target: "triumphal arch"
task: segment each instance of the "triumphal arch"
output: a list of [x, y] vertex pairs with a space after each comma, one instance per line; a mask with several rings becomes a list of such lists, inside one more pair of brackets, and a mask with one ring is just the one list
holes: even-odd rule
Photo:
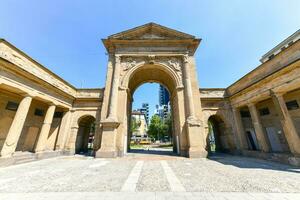
[[[300, 166], [300, 29], [262, 56], [260, 65], [227, 88], [199, 88], [195, 58], [195, 52], [201, 40], [194, 36], [153, 23], [149, 23], [108, 37], [103, 42], [108, 54], [106, 81], [104, 88], [76, 88], [55, 74], [4, 39], [0, 39], [0, 166], [12, 164], [60, 155], [73, 155], [77, 153], [90, 153], [96, 157], [111, 157], [122, 156], [128, 151], [130, 134], [129, 124], [134, 91], [142, 84], [148, 82], [157, 82], [166, 87], [170, 94], [173, 123], [173, 137], [174, 151], [179, 155], [193, 158], [205, 157], [214, 150], [228, 153], [262, 158]], [[100, 74], [104, 78], [106, 74]]]
[[118, 155], [122, 155], [127, 151], [129, 138], [129, 132], [128, 123], [131, 110], [132, 96], [137, 87], [146, 82], [156, 82], [162, 84], [169, 90], [174, 119], [174, 132], [173, 137], [177, 153], [181, 155], [192, 157], [206, 157], [205, 142], [203, 124], [203, 116], [200, 101], [194, 54], [201, 40], [193, 36], [151, 23], [146, 25], [110, 36], [102, 41], [103, 42], [109, 54], [106, 82], [100, 123], [102, 128], [101, 148], [96, 152], [96, 157], [113, 157]]

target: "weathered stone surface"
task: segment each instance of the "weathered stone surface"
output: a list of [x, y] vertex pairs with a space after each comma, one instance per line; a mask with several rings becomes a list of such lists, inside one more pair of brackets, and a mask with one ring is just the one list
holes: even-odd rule
[[[293, 165], [299, 164], [300, 128], [300, 40], [296, 40], [279, 51], [273, 58], [266, 61], [255, 69], [227, 88], [207, 88], [199, 89], [195, 59], [195, 52], [201, 40], [191, 35], [184, 33], [153, 23], [149, 23], [123, 32], [112, 35], [102, 41], [109, 54], [106, 78], [105, 88], [85, 89], [77, 89], [9, 43], [1, 39], [0, 44], [0, 149], [10, 155], [17, 151], [34, 152], [37, 143], [41, 152], [56, 151], [75, 153], [81, 145], [86, 143], [88, 128], [95, 123], [94, 148], [97, 157], [112, 157], [125, 155], [130, 134], [127, 120], [132, 101], [132, 94], [138, 86], [146, 82], [157, 82], [169, 89], [174, 120], [173, 135], [178, 154], [193, 157], [205, 157], [210, 148], [209, 143], [209, 138], [212, 128], [218, 150], [235, 153], [254, 152], [249, 154], [269, 158], [276, 157], [272, 153], [280, 154], [287, 157]], [[32, 101], [28, 108], [28, 112], [22, 112], [22, 120], [16, 112], [18, 105], [22, 107], [22, 100], [24, 96], [30, 96]], [[45, 120], [48, 105], [55, 105], [50, 118]], [[13, 139], [15, 147], [4, 143]], [[251, 105], [251, 116], [247, 105]], [[38, 142], [42, 134], [43, 140]], [[273, 98], [280, 95], [280, 98]], [[284, 104], [289, 103], [289, 107]]]

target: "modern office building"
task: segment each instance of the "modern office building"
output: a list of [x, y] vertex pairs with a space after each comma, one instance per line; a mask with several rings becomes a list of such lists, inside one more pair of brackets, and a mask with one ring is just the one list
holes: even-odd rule
[[159, 105], [161, 106], [165, 105], [169, 105], [168, 104], [170, 100], [169, 92], [168, 91], [164, 86], [160, 84], [159, 87]]
[[142, 103], [142, 108], [141, 108], [137, 110], [145, 115], [145, 118], [148, 125], [149, 123], [149, 103]]

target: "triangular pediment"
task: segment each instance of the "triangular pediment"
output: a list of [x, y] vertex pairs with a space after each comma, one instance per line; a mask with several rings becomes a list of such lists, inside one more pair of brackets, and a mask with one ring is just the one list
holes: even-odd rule
[[196, 37], [179, 31], [162, 26], [158, 24], [153, 23], [149, 23], [135, 28], [124, 31], [110, 36], [107, 38], [113, 39], [134, 40], [159, 40], [178, 39], [193, 39]]

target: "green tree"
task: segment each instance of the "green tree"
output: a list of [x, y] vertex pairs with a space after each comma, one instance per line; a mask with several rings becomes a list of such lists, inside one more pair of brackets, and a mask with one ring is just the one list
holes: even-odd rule
[[158, 115], [154, 115], [151, 117], [150, 124], [148, 130], [148, 135], [151, 137], [157, 139], [155, 140], [159, 140], [161, 138], [161, 134], [164, 134], [162, 133], [163, 127], [163, 123]]
[[155, 140], [160, 140], [166, 137], [167, 135], [170, 139], [172, 136], [172, 118], [171, 114], [167, 114], [169, 115], [163, 120], [162, 121], [158, 115], [153, 115], [150, 121], [150, 124], [148, 130], [148, 135], [151, 137], [157, 139]]
[[164, 135], [169, 137], [170, 139], [172, 136], [172, 130], [173, 132], [172, 127], [172, 117], [171, 113], [168, 113], [168, 114], [164, 121]]

